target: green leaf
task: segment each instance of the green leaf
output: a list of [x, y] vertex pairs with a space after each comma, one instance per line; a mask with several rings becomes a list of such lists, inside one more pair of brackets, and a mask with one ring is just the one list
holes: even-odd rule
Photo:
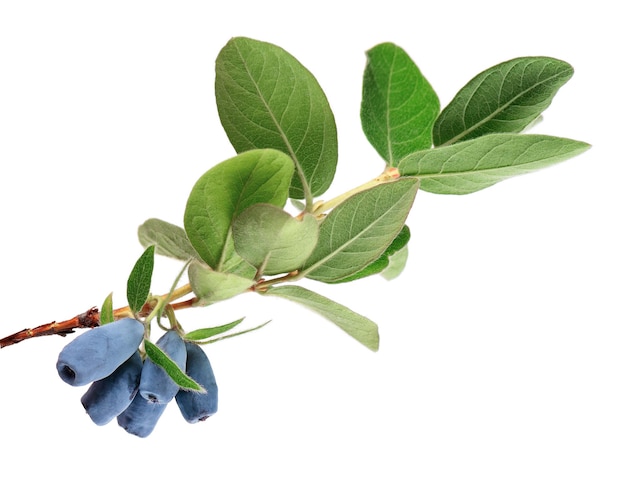
[[262, 294], [266, 295], [282, 297], [300, 304], [316, 312], [329, 320], [355, 339], [373, 351], [377, 351], [379, 347], [379, 339], [378, 326], [374, 322], [342, 305], [312, 291], [298, 286], [286, 285], [287, 286], [274, 287], [270, 288]]
[[252, 279], [256, 276], [256, 269], [236, 253], [232, 236], [232, 230], [228, 236], [224, 251], [225, 260], [221, 270], [226, 273], [231, 273], [245, 278]]
[[254, 284], [253, 280], [230, 273], [221, 272], [215, 271], [205, 265], [198, 262], [194, 262], [189, 266], [188, 274], [191, 288], [198, 299], [195, 306], [206, 306], [216, 302], [226, 300], [244, 292]]
[[[390, 266], [392, 260], [399, 251], [407, 250], [407, 245], [410, 238], [410, 230], [405, 224], [400, 232], [381, 256], [373, 262], [361, 270], [354, 274], [341, 280], [336, 281], [332, 283], [343, 283], [360, 279], [373, 275], [381, 273], [386, 277], [392, 272], [387, 272], [387, 276], [385, 273]], [[395, 267], [399, 266], [401, 262], [396, 262]], [[401, 268], [396, 272], [398, 275], [401, 270]]]
[[149, 296], [152, 276], [154, 265], [154, 260], [155, 246], [149, 246], [137, 261], [127, 281], [127, 299], [132, 313], [136, 315], [142, 308]]
[[321, 223], [318, 243], [316, 248], [304, 265], [301, 275], [316, 280], [329, 283], [337, 282], [356, 273], [380, 257], [403, 227], [417, 192], [419, 183], [416, 179], [403, 178], [394, 182], [384, 183], [373, 188], [357, 193], [334, 208]]
[[191, 259], [201, 259], [191, 244], [185, 232], [182, 228], [159, 219], [152, 218], [145, 221], [138, 229], [138, 237], [142, 246], [147, 247], [151, 245], [155, 245], [155, 253], [164, 256], [185, 261]]
[[361, 111], [361, 121], [363, 130], [369, 141], [390, 166], [396, 166], [400, 159], [410, 153], [424, 149], [429, 149], [432, 145], [432, 128], [440, 109], [439, 100], [434, 90], [415, 64], [403, 49], [391, 43], [383, 43], [367, 51], [367, 64], [364, 72]]
[[234, 252], [234, 247], [228, 245], [230, 238], [232, 220], [250, 205], [261, 202], [283, 207], [287, 200], [289, 184], [294, 170], [294, 165], [290, 158], [280, 151], [265, 149], [245, 152], [220, 163], [205, 173], [195, 184], [187, 202], [184, 218], [185, 231], [192, 245], [202, 259], [215, 270], [221, 271]]
[[156, 364], [162, 367], [174, 382], [182, 389], [189, 391], [194, 391], [203, 393], [207, 392], [203, 387], [190, 377], [165, 353], [155, 344], [147, 340], [144, 340], [146, 355]]
[[558, 89], [570, 79], [573, 74], [573, 68], [567, 62], [547, 57], [521, 57], [501, 63], [480, 73], [462, 88], [438, 117], [433, 130], [433, 139], [436, 146], [447, 145], [492, 133], [515, 133], [523, 131], [549, 106]]
[[317, 243], [318, 235], [318, 223], [314, 216], [307, 214], [302, 215], [300, 219], [295, 218], [280, 208], [267, 204], [255, 204], [241, 213], [233, 222], [233, 237], [236, 251], [243, 258], [263, 273], [271, 275], [297, 270], [309, 256]]
[[258, 330], [262, 328], [271, 322], [271, 320], [269, 320], [255, 327], [245, 330], [239, 332], [226, 335], [204, 341], [197, 344], [208, 344], [212, 343], [226, 339], [229, 339], [234, 337], [239, 336]]
[[494, 134], [465, 141], [449, 146], [440, 147], [427, 151], [421, 151], [408, 156], [399, 163], [400, 173], [405, 176], [409, 175], [420, 178], [420, 188], [430, 192], [446, 194], [465, 194], [481, 190], [509, 177], [530, 172], [565, 160], [583, 152], [589, 148], [589, 144], [569, 139], [540, 135]]
[[404, 269], [406, 265], [408, 258], [408, 247], [406, 244], [404, 247], [389, 257], [389, 264], [381, 274], [381, 276], [387, 280], [391, 280], [398, 277]]
[[296, 210], [300, 211], [304, 211], [306, 207], [306, 206], [302, 201], [295, 199], [291, 199], [290, 202], [291, 204]]
[[245, 319], [243, 318], [235, 321], [227, 324], [216, 327], [198, 329], [185, 334], [184, 339], [190, 341], [198, 341], [207, 339], [225, 332], [235, 327]]
[[338, 155], [336, 127], [334, 117], [326, 97], [314, 76], [297, 60], [283, 49], [272, 44], [241, 37], [230, 40], [218, 55], [216, 62], [215, 92], [220, 119], [229, 139], [237, 152], [259, 148], [270, 148], [280, 150], [289, 155], [295, 163], [296, 171], [291, 184], [290, 197], [299, 199], [306, 198], [307, 203], [327, 190], [334, 177]]
[[99, 319], [100, 325], [104, 325], [110, 323], [114, 321], [113, 309], [112, 300], [112, 293], [110, 293], [104, 301], [100, 311], [100, 315]]

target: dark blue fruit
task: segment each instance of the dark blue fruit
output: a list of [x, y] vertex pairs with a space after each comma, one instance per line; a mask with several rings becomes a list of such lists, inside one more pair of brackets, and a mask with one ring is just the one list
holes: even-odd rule
[[131, 403], [117, 418], [117, 423], [129, 433], [144, 438], [151, 434], [168, 404], [161, 404], [144, 399], [141, 395], [137, 394]]
[[127, 408], [137, 393], [143, 362], [138, 350], [110, 375], [93, 383], [81, 399], [83, 406], [94, 423], [98, 425], [105, 425]]
[[120, 320], [92, 329], [80, 335], [63, 348], [59, 356], [56, 367], [60, 376], [66, 383], [76, 386], [80, 386], [104, 378], [112, 373], [135, 352], [143, 339], [144, 331], [144, 324], [132, 318], [125, 318]]
[[[162, 367], [154, 363], [150, 358], [146, 358], [142, 371], [139, 387], [139, 393], [144, 399], [161, 404], [166, 404], [171, 401], [179, 390], [179, 386], [173, 381]], [[184, 371], [186, 360], [186, 350], [184, 342], [177, 332], [170, 330], [163, 335], [155, 344], [162, 350]]]
[[179, 390], [175, 398], [181, 413], [187, 422], [194, 423], [205, 420], [217, 412], [218, 402], [218, 389], [215, 378], [209, 359], [201, 347], [194, 343], [186, 342], [185, 344], [187, 352], [186, 373], [206, 390], [206, 393], [200, 393], [192, 391]]

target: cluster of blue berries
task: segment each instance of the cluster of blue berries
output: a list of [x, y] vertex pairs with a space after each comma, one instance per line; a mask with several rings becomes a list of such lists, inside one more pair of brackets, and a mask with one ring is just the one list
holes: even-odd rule
[[57, 368], [60, 377], [67, 383], [77, 387], [92, 383], [80, 401], [95, 424], [104, 425], [116, 418], [119, 425], [131, 434], [145, 438], [152, 432], [168, 403], [175, 399], [182, 415], [189, 424], [203, 421], [217, 412], [217, 385], [208, 357], [197, 344], [183, 340], [174, 330], [167, 331], [155, 344], [193, 379], [205, 389], [206, 393], [182, 390], [171, 378], [164, 369], [147, 357], [143, 361], [138, 349], [144, 337], [144, 324], [134, 318], [125, 318], [92, 329], [79, 336], [62, 349], [58, 359]]

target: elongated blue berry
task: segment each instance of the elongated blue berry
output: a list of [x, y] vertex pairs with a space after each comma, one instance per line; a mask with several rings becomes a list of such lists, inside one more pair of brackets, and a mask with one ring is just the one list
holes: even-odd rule
[[136, 351], [143, 338], [144, 332], [144, 325], [133, 318], [125, 318], [90, 330], [80, 335], [63, 348], [60, 354], [56, 365], [59, 375], [66, 383], [76, 386], [84, 385], [101, 379], [111, 374]]
[[131, 403], [117, 418], [117, 423], [129, 433], [143, 438], [151, 434], [168, 404], [161, 404], [144, 399], [141, 395], [137, 394]]
[[206, 393], [201, 393], [180, 389], [175, 398], [182, 415], [188, 423], [195, 423], [205, 420], [217, 412], [218, 402], [218, 389], [213, 371], [209, 360], [203, 349], [195, 343], [185, 342], [187, 352], [186, 373], [197, 382], [206, 389]]
[[105, 425], [127, 408], [137, 393], [143, 362], [138, 350], [110, 375], [93, 383], [82, 397], [81, 402], [86, 411], [94, 423], [98, 425]]
[[[179, 390], [179, 386], [174, 382], [163, 368], [153, 362], [150, 358], [146, 358], [142, 371], [139, 387], [139, 393], [143, 398], [156, 403], [165, 404], [171, 401]], [[180, 336], [175, 331], [171, 330], [163, 334], [155, 344], [163, 351], [184, 371], [186, 360], [186, 351], [184, 342]]]

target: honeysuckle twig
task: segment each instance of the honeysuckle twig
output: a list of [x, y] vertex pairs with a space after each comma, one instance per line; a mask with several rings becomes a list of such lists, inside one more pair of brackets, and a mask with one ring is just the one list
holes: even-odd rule
[[[99, 326], [100, 313], [98, 307], [92, 307], [87, 311], [67, 320], [59, 322], [55, 321], [32, 328], [25, 329], [0, 339], [0, 349], [34, 337], [55, 335], [64, 336], [73, 332], [77, 329], [84, 328], [93, 328]], [[160, 299], [173, 301], [192, 293], [191, 286], [187, 284], [159, 297]], [[119, 319], [133, 316], [128, 305], [114, 310], [113, 314], [116, 320]], [[174, 310], [183, 309], [193, 306], [194, 298], [178, 303], [172, 303], [171, 305]], [[142, 309], [139, 314], [141, 316], [148, 316], [153, 310], [154, 305], [149, 301]]]
[[25, 329], [1, 339], [0, 340], [0, 348], [15, 344], [33, 337], [55, 335], [64, 336], [68, 334], [73, 333], [76, 328], [92, 328], [99, 325], [100, 314], [98, 309], [94, 307], [68, 320], [57, 322], [56, 321], [33, 328]]
[[334, 198], [327, 201], [320, 201], [314, 204], [312, 212], [315, 215], [320, 215], [330, 210], [357, 193], [370, 189], [383, 183], [392, 182], [400, 178], [401, 177], [399, 171], [396, 167], [387, 167], [384, 172], [375, 178], [356, 187]]

